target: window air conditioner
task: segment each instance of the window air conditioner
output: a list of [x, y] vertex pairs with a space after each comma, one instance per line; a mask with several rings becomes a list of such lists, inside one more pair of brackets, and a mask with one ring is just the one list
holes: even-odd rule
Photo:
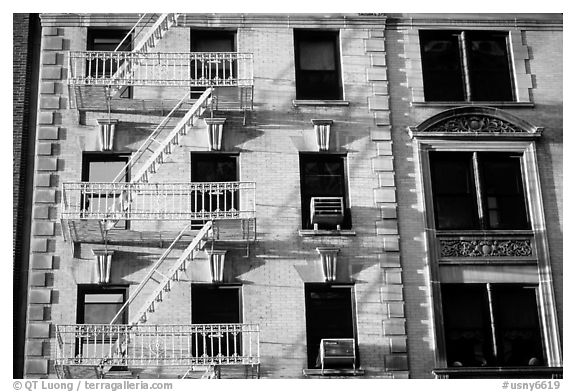
[[339, 231], [340, 225], [344, 219], [344, 205], [342, 197], [311, 197], [310, 212], [311, 223], [314, 224], [314, 229], [317, 230], [318, 224], [335, 225]]
[[352, 368], [356, 371], [356, 349], [355, 340], [351, 338], [342, 338], [340, 339], [322, 339], [320, 345], [320, 357], [322, 372], [323, 373], [326, 366], [333, 368]]

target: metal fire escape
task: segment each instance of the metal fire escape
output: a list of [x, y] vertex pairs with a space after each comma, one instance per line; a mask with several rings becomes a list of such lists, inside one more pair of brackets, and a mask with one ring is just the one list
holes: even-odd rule
[[[151, 27], [140, 27], [143, 16], [128, 34], [140, 29], [144, 33], [130, 52], [70, 52], [68, 83], [77, 109], [99, 110], [86, 104], [84, 98], [103, 88], [108, 112], [125, 105], [136, 107], [142, 104], [115, 98], [126, 86], [155, 87], [186, 87], [186, 92], [137, 150], [114, 180], [108, 183], [82, 182], [67, 182], [62, 184], [61, 218], [64, 238], [68, 242], [117, 243], [151, 242], [158, 239], [171, 242], [108, 325], [56, 325], [57, 349], [55, 364], [59, 377], [72, 377], [71, 369], [94, 369], [98, 378], [110, 376], [115, 368], [187, 367], [184, 377], [201, 370], [207, 378], [218, 377], [220, 366], [233, 365], [249, 366], [259, 374], [259, 326], [254, 324], [147, 325], [150, 316], [163, 301], [199, 251], [224, 237], [228, 240], [245, 242], [247, 251], [250, 243], [256, 240], [255, 199], [255, 184], [250, 182], [192, 183], [152, 182], [153, 176], [207, 111], [222, 110], [252, 111], [252, 55], [245, 53], [162, 53], [152, 51], [171, 27], [177, 24], [179, 14], [161, 14]], [[130, 306], [140, 303], [140, 311], [133, 313], [129, 324], [123, 325], [116, 323]], [[191, 98], [191, 88], [201, 88], [202, 92], [197, 99]], [[164, 222], [166, 229], [160, 233], [151, 221]], [[117, 228], [119, 222], [130, 222], [130, 230]], [[123, 183], [122, 178], [127, 171], [132, 173], [130, 181]], [[182, 243], [188, 244], [176, 258]]]

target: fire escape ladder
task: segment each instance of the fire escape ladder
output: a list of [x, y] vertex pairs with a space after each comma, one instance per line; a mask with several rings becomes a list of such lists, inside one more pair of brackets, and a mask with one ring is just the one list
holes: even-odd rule
[[[147, 26], [149, 21], [142, 22], [146, 14], [140, 18], [113, 52], [117, 52], [124, 42], [133, 32], [137, 38], [137, 40], [132, 50], [133, 53], [148, 53], [150, 49], [156, 46], [158, 41], [162, 39], [167, 31], [174, 25], [175, 25], [180, 14], [172, 13], [164, 13], [159, 15], [155, 22], [142, 36], [138, 37]], [[126, 87], [119, 83], [115, 84], [114, 81], [121, 80], [127, 80], [131, 78], [138, 64], [130, 61], [123, 61], [111, 78], [111, 84], [107, 88], [106, 96], [108, 100], [117, 96]]]
[[[187, 134], [204, 112], [211, 101], [212, 93], [214, 89], [212, 87], [208, 87], [171, 131], [160, 141], [163, 132], [166, 128], [168, 123], [173, 117], [176, 111], [180, 109], [188, 98], [189, 93], [185, 94], [171, 111], [154, 130], [135, 153], [131, 157], [127, 163], [116, 176], [112, 182], [117, 183], [121, 180], [128, 171], [135, 171], [130, 182], [131, 184], [148, 183], [151, 175], [157, 171], [159, 166], [165, 162], [167, 156], [173, 152], [173, 147], [179, 145], [181, 137]], [[122, 207], [122, 211], [127, 212], [130, 208], [136, 193], [129, 189], [121, 193]], [[119, 221], [118, 219], [100, 220], [100, 228], [102, 235], [103, 241], [106, 241], [108, 231], [114, 228]], [[137, 165], [141, 166], [136, 170]]]
[[155, 303], [162, 301], [163, 295], [171, 290], [171, 283], [179, 281], [180, 273], [185, 271], [189, 262], [193, 257], [193, 252], [201, 246], [203, 241], [212, 227], [212, 221], [207, 221], [180, 256], [171, 266], [165, 274], [158, 271], [190, 226], [189, 224], [181, 231], [172, 243], [150, 269], [146, 275], [122, 307], [110, 322], [112, 324], [117, 321], [135, 299], [141, 292], [144, 287], [151, 281], [159, 280], [157, 286], [145, 302], [141, 309], [132, 320], [130, 324], [134, 325], [147, 320], [147, 314], [155, 311]]

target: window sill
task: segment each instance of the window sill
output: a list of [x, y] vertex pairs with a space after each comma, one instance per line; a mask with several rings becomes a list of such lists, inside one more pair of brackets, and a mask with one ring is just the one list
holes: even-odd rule
[[452, 107], [475, 106], [505, 107], [526, 107], [531, 108], [535, 106], [533, 102], [520, 102], [512, 101], [508, 102], [504, 101], [461, 101], [457, 102], [453, 101], [436, 101], [430, 102], [414, 101], [410, 104], [415, 107]]
[[340, 376], [363, 376], [366, 372], [362, 369], [323, 369], [325, 370], [319, 369], [303, 369], [302, 371], [304, 376], [317, 376], [321, 377]]
[[563, 367], [531, 366], [528, 367], [461, 367], [441, 368], [433, 369], [432, 372], [439, 378], [556, 378], [554, 379], [562, 378], [563, 372]]
[[293, 106], [297, 107], [300, 106], [349, 106], [350, 102], [349, 101], [339, 100], [293, 100]]
[[315, 230], [303, 229], [298, 231], [299, 235], [302, 237], [329, 236], [355, 236], [356, 232], [352, 230]]

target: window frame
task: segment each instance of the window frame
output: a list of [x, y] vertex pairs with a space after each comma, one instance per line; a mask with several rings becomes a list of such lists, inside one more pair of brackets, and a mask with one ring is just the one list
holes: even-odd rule
[[[442, 315], [444, 322], [445, 348], [447, 364], [448, 368], [462, 369], [485, 366], [494, 367], [516, 367], [529, 366], [529, 363], [508, 365], [504, 363], [504, 352], [505, 344], [503, 340], [504, 336], [501, 313], [498, 305], [504, 297], [503, 293], [507, 291], [515, 291], [517, 295], [523, 290], [533, 290], [528, 295], [533, 296], [532, 310], [536, 313], [536, 325], [532, 327], [537, 334], [538, 345], [534, 349], [538, 359], [543, 362], [534, 366], [542, 366], [546, 361], [544, 345], [542, 318], [540, 310], [542, 307], [539, 300], [538, 291], [538, 286], [533, 284], [513, 283], [443, 283], [441, 289], [442, 300], [441, 298]], [[446, 334], [454, 329], [454, 325], [450, 327], [447, 321], [447, 310], [449, 301], [448, 294], [466, 289], [468, 293], [459, 292], [460, 298], [466, 298], [466, 294], [475, 291], [481, 296], [477, 298], [481, 303], [479, 308], [475, 307], [467, 309], [480, 316], [481, 323], [480, 327], [486, 340], [482, 351], [476, 354], [485, 354], [476, 358], [473, 358], [479, 362], [476, 366], [464, 364], [461, 360], [459, 366], [448, 362], [457, 358], [449, 358], [450, 347], [449, 340]]]
[[[342, 63], [340, 45], [340, 33], [338, 30], [316, 29], [293, 29], [294, 51], [295, 93], [295, 101], [307, 102], [320, 101], [342, 101], [344, 97], [342, 74]], [[301, 56], [299, 46], [301, 42], [306, 40], [306, 38], [310, 41], [322, 41], [331, 43], [334, 51], [334, 71], [324, 71], [324, 73], [332, 73], [335, 80], [334, 85], [330, 86], [335, 90], [330, 94], [325, 96], [312, 94], [308, 93], [304, 94], [302, 85], [305, 84], [303, 79], [305, 74], [314, 72], [319, 73], [323, 70], [300, 70], [300, 60]]]
[[[426, 124], [436, 124], [442, 113], [409, 130], [414, 140], [413, 148], [415, 161], [419, 170], [420, 186], [422, 193], [422, 214], [425, 225], [425, 235], [428, 251], [427, 262], [430, 275], [433, 327], [436, 343], [435, 355], [437, 368], [447, 368], [446, 347], [444, 333], [440, 286], [442, 282], [439, 259], [440, 251], [437, 242], [437, 233], [442, 232], [436, 229], [430, 172], [429, 151], [471, 151], [502, 152], [522, 154], [521, 165], [523, 172], [523, 181], [526, 194], [526, 207], [532, 226], [532, 230], [474, 230], [470, 231], [460, 230], [452, 233], [479, 233], [486, 236], [492, 233], [531, 234], [533, 238], [533, 246], [537, 259], [537, 266], [527, 266], [537, 271], [540, 321], [544, 332], [542, 346], [547, 366], [562, 366], [561, 344], [552, 281], [548, 244], [536, 153], [536, 139], [540, 134], [524, 135], [518, 134], [514, 137], [499, 137], [489, 136], [476, 139], [471, 143], [468, 135], [457, 134], [449, 136], [445, 135], [425, 134]], [[525, 282], [520, 279], [513, 283], [533, 283], [527, 275]], [[521, 121], [514, 121], [518, 126], [526, 127]], [[469, 108], [462, 108], [463, 112], [470, 112]], [[507, 263], [494, 265], [505, 266]]]
[[[315, 354], [319, 355], [319, 350], [310, 351], [309, 321], [310, 309], [309, 311], [310, 292], [313, 290], [322, 291], [324, 292], [334, 290], [347, 290], [350, 294], [350, 320], [352, 331], [352, 336], [348, 337], [354, 339], [356, 346], [356, 362], [355, 367], [359, 369], [360, 359], [358, 345], [358, 340], [357, 321], [356, 317], [357, 313], [356, 307], [355, 284], [331, 283], [324, 283], [308, 282], [304, 284], [304, 306], [306, 334], [306, 365], [308, 369], [316, 369], [320, 367], [316, 363], [315, 366], [310, 367], [310, 365], [313, 361], [313, 355]], [[331, 337], [326, 337], [324, 338], [328, 339]]]
[[[432, 190], [432, 196], [434, 203], [434, 212], [435, 226], [437, 230], [531, 230], [531, 224], [526, 202], [527, 198], [524, 176], [525, 171], [521, 161], [521, 154], [500, 151], [496, 152], [478, 151], [430, 151], [429, 156]], [[453, 159], [458, 157], [455, 155], [461, 155], [466, 158], [468, 162], [468, 175], [471, 175], [472, 183], [471, 182], [472, 193], [471, 197], [475, 200], [474, 206], [475, 208], [474, 221], [468, 228], [464, 227], [460, 228], [457, 227], [444, 229], [439, 227], [440, 222], [438, 209], [436, 207], [440, 196], [435, 178], [434, 161], [440, 161], [438, 158], [439, 154], [453, 155]], [[495, 227], [490, 216], [490, 207], [488, 187], [486, 183], [489, 174], [485, 168], [486, 164], [501, 161], [505, 158], [511, 158], [515, 156], [520, 159], [519, 171], [518, 175], [521, 182], [521, 188], [522, 206], [524, 210], [524, 220], [521, 222], [517, 222], [517, 226], [499, 228]], [[445, 157], [445, 161], [449, 160]]]
[[[129, 286], [125, 285], [108, 285], [86, 284], [78, 284], [77, 289], [77, 303], [76, 324], [85, 324], [85, 302], [87, 294], [104, 294], [108, 293], [113, 294], [122, 294], [123, 298], [122, 304], [127, 303]], [[128, 324], [128, 308], [126, 308], [117, 324]], [[109, 324], [108, 323], [101, 323], [103, 324]]]
[[[329, 153], [307, 152], [299, 152], [299, 167], [300, 185], [302, 229], [304, 231], [313, 230], [314, 226], [310, 221], [310, 201], [311, 197], [321, 197], [321, 195], [316, 195], [305, 191], [304, 174], [304, 166], [306, 158], [311, 160], [316, 159], [319, 161], [324, 158], [328, 161], [333, 160], [341, 160], [342, 166], [342, 172], [341, 176], [342, 182], [342, 195], [333, 197], [343, 197], [344, 217], [340, 228], [344, 231], [348, 231], [352, 229], [352, 218], [349, 198], [348, 163], [348, 157], [346, 153]], [[330, 228], [326, 229], [320, 228], [321, 230], [336, 231], [336, 228]]]
[[[101, 28], [87, 27], [86, 44], [87, 51], [103, 51], [100, 49], [94, 49], [95, 44], [94, 40], [98, 38], [113, 38], [116, 36], [120, 36], [119, 44], [130, 31], [129, 29], [117, 28]], [[129, 99], [133, 99], [133, 86], [127, 86], [122, 88], [117, 96], [120, 98]], [[117, 51], [131, 51], [134, 45], [132, 33], [130, 36], [122, 45]], [[112, 49], [108, 51], [115, 51]]]
[[[109, 152], [103, 152], [83, 151], [82, 158], [81, 181], [84, 182], [97, 182], [90, 180], [90, 163], [95, 162], [124, 162], [125, 174], [125, 178], [124, 182], [129, 183], [131, 173], [130, 166], [127, 165], [130, 159], [131, 153]], [[124, 221], [120, 221], [113, 227], [116, 229], [130, 229], [130, 220], [126, 220]], [[81, 209], [85, 211], [88, 201], [85, 194], [81, 194]]]
[[[497, 102], [503, 104], [513, 104], [518, 102], [518, 91], [517, 82], [515, 76], [515, 62], [513, 56], [512, 39], [510, 31], [500, 30], [455, 30], [446, 29], [422, 29], [418, 31], [419, 41], [419, 49], [423, 96], [425, 104], [441, 104], [449, 102], [469, 104], [476, 103]], [[426, 90], [430, 91], [430, 87], [426, 89], [426, 60], [424, 54], [423, 35], [435, 33], [441, 34], [443, 33], [457, 36], [459, 68], [462, 77], [460, 88], [463, 98], [461, 99], [434, 99], [426, 98]], [[475, 92], [472, 86], [473, 75], [475, 67], [471, 60], [472, 55], [470, 49], [471, 36], [478, 35], [483, 33], [501, 37], [505, 39], [507, 70], [509, 86], [508, 92], [510, 97], [494, 99], [476, 99]]]

